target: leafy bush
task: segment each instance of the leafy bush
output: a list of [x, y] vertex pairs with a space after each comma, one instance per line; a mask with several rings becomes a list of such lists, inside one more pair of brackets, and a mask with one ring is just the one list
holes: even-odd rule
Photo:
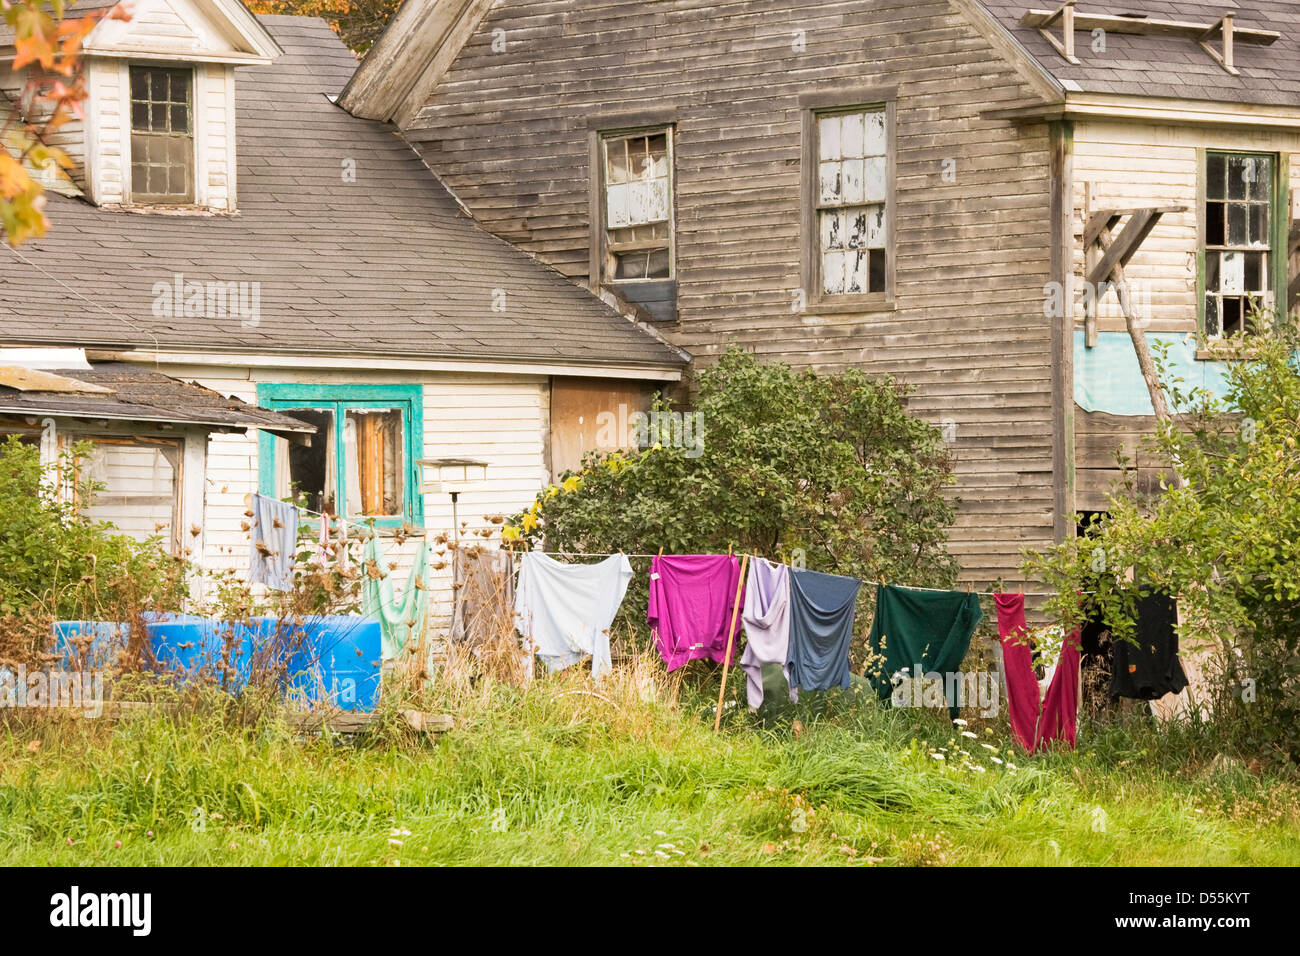
[[[1157, 496], [1143, 496], [1129, 478], [1112, 494], [1108, 514], [1080, 536], [1026, 562], [1027, 571], [1042, 571], [1059, 594], [1048, 605], [1067, 621], [1098, 612], [1121, 640], [1132, 638], [1138, 590], [1157, 589], [1179, 597], [1182, 647], [1205, 645], [1214, 648], [1211, 704], [1226, 740], [1244, 750], [1300, 759], [1300, 495], [1300, 377], [1294, 359], [1300, 341], [1294, 329], [1279, 326], [1230, 343], [1226, 393], [1222, 400], [1169, 374], [1163, 353], [1157, 361], [1176, 416], [1147, 441], [1151, 452], [1170, 465]], [[1242, 678], [1254, 682], [1255, 701], [1240, 693]]]
[[11, 435], [0, 447], [0, 613], [10, 615], [39, 611], [56, 620], [99, 616], [104, 610], [139, 601], [145, 607], [170, 608], [178, 603], [185, 588], [182, 563], [170, 556], [157, 537], [141, 543], [116, 532], [112, 525], [87, 519], [84, 508], [99, 488], [80, 476], [75, 463], [89, 452], [82, 444], [61, 455], [58, 461], [42, 465], [39, 449]]
[[[653, 405], [648, 448], [587, 456], [581, 469], [540, 493], [529, 510], [513, 518], [504, 535], [531, 546], [544, 541], [548, 550], [595, 553], [720, 553], [727, 549], [796, 561], [801, 550], [808, 568], [874, 580], [883, 578], [946, 587], [956, 578], [957, 564], [945, 548], [956, 505], [944, 492], [953, 481], [951, 463], [938, 429], [908, 414], [905, 405], [906, 388], [888, 379], [871, 379], [857, 369], [830, 376], [795, 370], [784, 364], [759, 364], [751, 354], [732, 349], [698, 375], [696, 409], [703, 430], [698, 445], [673, 440], [677, 431], [666, 424], [673, 409], [658, 398]], [[625, 608], [642, 598], [634, 589]]]

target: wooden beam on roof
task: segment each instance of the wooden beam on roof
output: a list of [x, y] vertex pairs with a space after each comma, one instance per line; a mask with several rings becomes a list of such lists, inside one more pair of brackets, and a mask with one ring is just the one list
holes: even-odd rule
[[[1070, 63], [1076, 65], [1080, 63], [1074, 52], [1075, 17], [1074, 0], [1065, 0], [1061, 7], [1049, 15], [1038, 25], [1040, 33], [1057, 52]], [[1059, 17], [1062, 21], [1062, 39], [1058, 41], [1047, 28], [1054, 24]]]
[[[1167, 20], [1145, 17], [1128, 17], [1076, 11], [1072, 14], [1075, 29], [1088, 31], [1099, 28], [1114, 33], [1140, 35], [1182, 37], [1199, 41], [1208, 33], [1212, 33], [1220, 27], [1221, 22], [1211, 23]], [[1282, 36], [1279, 32], [1261, 29], [1232, 27], [1232, 35], [1236, 42], [1269, 46]], [[1027, 27], [1042, 28], [1052, 23], [1061, 12], [1030, 8], [1020, 19], [1020, 24]]]

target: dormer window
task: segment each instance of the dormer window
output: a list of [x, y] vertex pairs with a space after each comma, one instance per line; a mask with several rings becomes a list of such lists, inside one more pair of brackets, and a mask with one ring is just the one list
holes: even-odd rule
[[131, 123], [130, 160], [132, 201], [139, 203], [186, 204], [194, 202], [194, 166], [195, 156], [192, 99], [193, 70], [147, 66], [130, 66]]

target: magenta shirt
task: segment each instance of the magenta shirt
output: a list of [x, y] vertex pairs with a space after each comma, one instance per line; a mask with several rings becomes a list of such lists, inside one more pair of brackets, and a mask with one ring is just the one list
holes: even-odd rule
[[[728, 626], [732, 619], [740, 573], [739, 560], [733, 555], [662, 555], [652, 559], [649, 589], [648, 620], [655, 634], [658, 650], [671, 671], [691, 660], [708, 658], [721, 663], [726, 656]], [[736, 614], [732, 650], [733, 662], [741, 626], [741, 616]]]

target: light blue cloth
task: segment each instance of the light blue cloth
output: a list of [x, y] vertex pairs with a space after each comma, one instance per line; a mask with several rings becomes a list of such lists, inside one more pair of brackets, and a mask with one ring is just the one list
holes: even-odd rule
[[299, 509], [293, 505], [255, 493], [252, 499], [251, 509], [253, 513], [250, 529], [250, 582], [264, 584], [271, 588], [284, 591], [291, 590], [293, 583], [293, 568], [296, 550], [299, 519]]
[[[425, 541], [419, 542], [405, 589], [399, 601], [395, 594], [393, 578], [376, 533], [372, 530], [363, 552], [365, 565], [362, 594], [362, 610], [365, 615], [379, 620], [381, 627], [381, 656], [385, 661], [398, 659], [408, 643], [419, 641], [427, 622], [429, 583], [429, 550]], [[377, 578], [370, 573], [372, 569], [381, 576]]]
[[861, 582], [854, 578], [794, 568], [790, 568], [790, 609], [789, 678], [791, 686], [806, 690], [825, 690], [835, 687], [847, 688], [850, 683], [849, 653], [852, 639], [857, 596]]
[[622, 554], [614, 555], [596, 564], [565, 564], [541, 552], [530, 551], [523, 555], [516, 592], [515, 606], [516, 626], [524, 640], [524, 649], [534, 651], [551, 672], [571, 666], [588, 656], [592, 657], [592, 675], [598, 679], [612, 671], [609, 631], [633, 574], [629, 560]]

